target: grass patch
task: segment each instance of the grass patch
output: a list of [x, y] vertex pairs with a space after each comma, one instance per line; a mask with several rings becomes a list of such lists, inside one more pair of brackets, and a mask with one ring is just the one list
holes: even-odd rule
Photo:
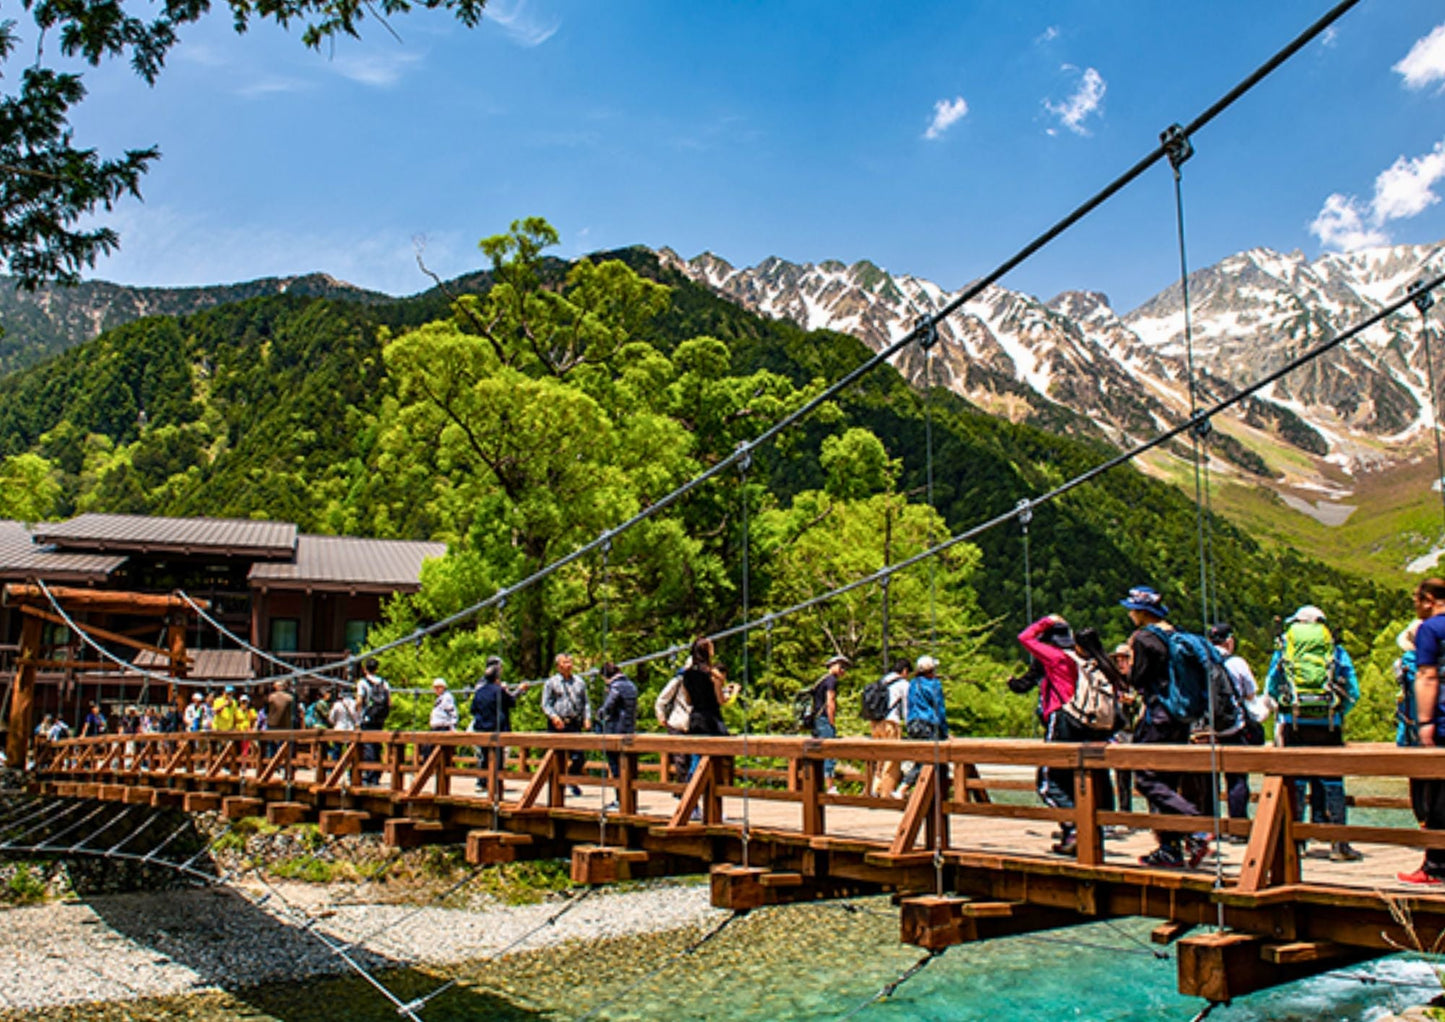
[[23, 862], [17, 864], [4, 885], [0, 890], [0, 900], [7, 904], [17, 906], [39, 904], [47, 899], [48, 887], [44, 870], [36, 866]]
[[476, 884], [479, 890], [508, 905], [536, 904], [548, 895], [571, 888], [570, 863], [562, 860], [541, 860], [543, 861], [510, 863], [486, 870]]

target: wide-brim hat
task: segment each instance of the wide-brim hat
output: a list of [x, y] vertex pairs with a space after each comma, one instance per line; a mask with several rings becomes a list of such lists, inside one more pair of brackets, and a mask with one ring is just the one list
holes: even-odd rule
[[1167, 607], [1163, 604], [1161, 595], [1153, 588], [1146, 586], [1139, 586], [1131, 589], [1125, 599], [1120, 601], [1120, 605], [1128, 610], [1139, 611], [1149, 613], [1161, 618], [1167, 618], [1169, 614]]
[[1315, 605], [1304, 605], [1299, 608], [1287, 619], [1286, 624], [1303, 623], [1324, 623], [1326, 619], [1325, 613]]

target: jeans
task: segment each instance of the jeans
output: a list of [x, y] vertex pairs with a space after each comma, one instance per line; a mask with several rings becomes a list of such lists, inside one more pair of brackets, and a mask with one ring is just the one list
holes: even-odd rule
[[[813, 734], [814, 738], [826, 739], [837, 738], [836, 726], [821, 714], [814, 719]], [[823, 762], [823, 771], [825, 784], [832, 785], [836, 769], [836, 760], [826, 758]]]

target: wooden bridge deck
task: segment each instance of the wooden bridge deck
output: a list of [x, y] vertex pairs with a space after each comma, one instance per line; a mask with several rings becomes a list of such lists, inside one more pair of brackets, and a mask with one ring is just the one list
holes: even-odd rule
[[[1208, 747], [1049, 745], [1034, 741], [962, 740], [939, 743], [755, 738], [300, 731], [241, 734], [110, 736], [45, 744], [36, 752], [37, 793], [266, 816], [278, 824], [313, 820], [331, 835], [380, 828], [394, 845], [465, 841], [469, 860], [478, 864], [569, 855], [579, 883], [711, 871], [714, 903], [741, 911], [765, 904], [884, 891], [900, 892], [902, 938], [926, 948], [1131, 914], [1158, 918], [1162, 941], [1223, 919], [1227, 930], [1184, 937], [1179, 952], [1180, 990], [1221, 1002], [1268, 985], [1405, 947], [1431, 947], [1445, 929], [1445, 891], [1400, 884], [1395, 874], [1418, 867], [1424, 847], [1445, 847], [1445, 836], [1415, 827], [1405, 795], [1409, 778], [1445, 779], [1445, 758], [1432, 750], [1227, 748], [1213, 754], [1220, 771], [1254, 774], [1260, 792], [1252, 820], [1223, 823], [1247, 844], [1224, 844], [1222, 878], [1215, 878], [1213, 854], [1195, 870], [1149, 869], [1136, 861], [1156, 843], [1146, 828], [1211, 831], [1213, 819], [1101, 811], [1097, 770], [1147, 768], [1207, 774], [1212, 760]], [[1292, 822], [1289, 778], [1316, 775], [1367, 778], [1355, 807], [1395, 825], [1326, 826]], [[923, 773], [906, 802], [824, 792], [823, 757], [864, 765], [918, 758]], [[1076, 768], [1076, 809], [1050, 810], [1031, 795], [1035, 768]], [[1050, 853], [1054, 829], [1065, 820], [1080, 827], [1076, 859]], [[663, 776], [663, 760], [680, 753], [699, 757], [690, 781], [675, 784]], [[1321, 857], [1334, 841], [1351, 841], [1366, 857], [1350, 864]], [[593, 758], [578, 777], [566, 773], [568, 755], [579, 751]], [[620, 777], [606, 777], [601, 751], [618, 756]], [[1316, 853], [1297, 857], [1297, 841], [1316, 841]], [[504, 769], [494, 755], [478, 762], [478, 750], [503, 750]], [[1106, 828], [1134, 831], [1111, 839]]]

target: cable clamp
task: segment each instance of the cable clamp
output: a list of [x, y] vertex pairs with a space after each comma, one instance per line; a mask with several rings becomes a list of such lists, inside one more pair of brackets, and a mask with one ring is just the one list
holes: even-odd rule
[[1033, 503], [1029, 499], [1025, 498], [1018, 501], [1016, 507], [1018, 511], [1018, 519], [1024, 531], [1026, 532], [1033, 518]]
[[736, 449], [740, 456], [738, 463], [738, 469], [740, 473], [745, 475], [750, 469], [752, 465], [751, 442], [745, 440], [738, 443]]
[[1434, 304], [1434, 298], [1424, 279], [1421, 279], [1411, 283], [1408, 288], [1408, 293], [1420, 314], [1425, 315]]
[[600, 543], [600, 548], [604, 554], [610, 554], [612, 547], [612, 538], [614, 534], [612, 530], [608, 530], [599, 537]]
[[1212, 422], [1208, 416], [1204, 416], [1195, 420], [1191, 427], [1191, 431], [1194, 436], [1201, 441], [1207, 439], [1213, 431]]
[[1194, 149], [1188, 136], [1181, 125], [1176, 123], [1171, 125], [1160, 134], [1160, 139], [1172, 168], [1177, 172], [1184, 163], [1194, 155]]
[[926, 352], [932, 349], [939, 340], [939, 336], [935, 319], [929, 316], [923, 316], [916, 321], [914, 329], [921, 349]]

